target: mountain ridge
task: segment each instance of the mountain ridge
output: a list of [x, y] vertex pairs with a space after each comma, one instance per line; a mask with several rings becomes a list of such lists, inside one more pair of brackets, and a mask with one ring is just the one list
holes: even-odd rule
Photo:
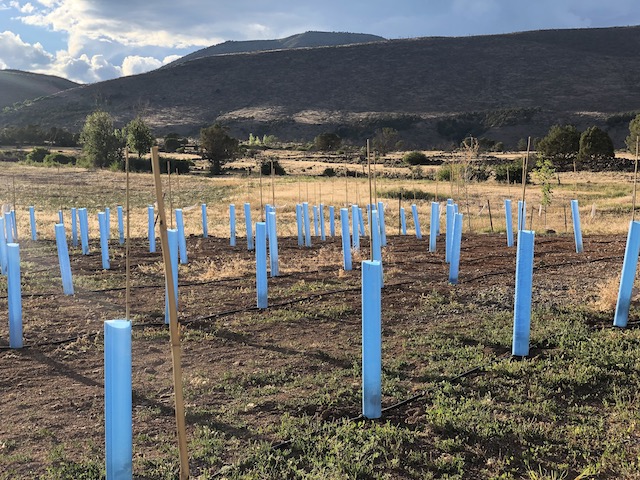
[[407, 145], [440, 147], [455, 144], [463, 134], [483, 135], [512, 144], [522, 137], [544, 135], [553, 123], [572, 123], [581, 129], [594, 124], [608, 129], [619, 146], [625, 132], [624, 121], [612, 126], [607, 120], [620, 112], [640, 111], [640, 26], [596, 29], [551, 30], [471, 37], [426, 37], [332, 47], [268, 51], [239, 55], [209, 56], [151, 72], [70, 89], [0, 114], [0, 125], [23, 124], [46, 118], [54, 125], [79, 131], [87, 114], [100, 107], [113, 115], [117, 124], [123, 124], [140, 114], [160, 135], [172, 131], [187, 135], [197, 135], [200, 128], [218, 122], [226, 124], [235, 136], [273, 134], [285, 140], [308, 140], [322, 132], [331, 131], [358, 143], [384, 125], [395, 127]]
[[16, 103], [32, 100], [44, 96], [53, 94], [63, 90], [80, 86], [79, 84], [58, 76], [48, 75], [35, 73], [12, 69], [0, 70], [0, 109], [10, 106]]
[[177, 65], [200, 58], [219, 55], [251, 53], [266, 51], [303, 48], [326, 47], [384, 41], [388, 41], [383, 37], [369, 34], [345, 32], [332, 32], [309, 31], [302, 33], [279, 39], [237, 41], [228, 41], [198, 50], [182, 57], [160, 68], [170, 68]]

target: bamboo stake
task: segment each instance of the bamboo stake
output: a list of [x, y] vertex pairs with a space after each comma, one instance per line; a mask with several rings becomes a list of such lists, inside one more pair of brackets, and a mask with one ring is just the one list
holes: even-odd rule
[[169, 203], [170, 207], [169, 211], [170, 227], [173, 228], [173, 201], [171, 185], [171, 173], [170, 162], [171, 161], [167, 160], [167, 165], [168, 183], [168, 187]]
[[[15, 179], [15, 175], [12, 175], [13, 193], [13, 207], [16, 223], [17, 226], [17, 224], [18, 212], [16, 206], [16, 194]], [[17, 227], [16, 225], [15, 233], [15, 239], [17, 242], [18, 238], [18, 231]]]
[[373, 208], [372, 201], [373, 203], [372, 192], [372, 179], [371, 166], [370, 145], [370, 141], [368, 138], [366, 143], [367, 153], [368, 172], [369, 188], [369, 202], [370, 200], [369, 209], [369, 226], [370, 234], [369, 238], [370, 248], [370, 259], [373, 260], [373, 223], [371, 219]]
[[261, 221], [264, 222], [264, 213], [263, 194], [262, 175], [262, 161], [259, 167], [259, 178], [260, 198], [260, 205], [261, 217]]
[[373, 156], [374, 164], [373, 172], [374, 188], [374, 193], [375, 205], [379, 204], [378, 203], [378, 199], [377, 180], [377, 155], [375, 151], [374, 152]]
[[522, 204], [521, 217], [523, 220], [523, 228], [526, 223], [526, 211], [525, 207], [526, 191], [526, 181], [530, 151], [531, 138], [529, 135], [527, 145], [527, 149], [525, 161], [523, 162], [522, 179], [522, 185], [523, 189], [522, 194]]
[[345, 208], [347, 208], [349, 207], [348, 200], [348, 164], [345, 163]]
[[636, 220], [635, 219], [636, 198], [637, 188], [638, 159], [639, 149], [640, 138], [638, 135], [636, 138], [636, 151], [635, 158], [634, 181], [633, 187], [632, 206], [632, 221]]
[[275, 172], [273, 159], [271, 159], [271, 176], [272, 196], [272, 204], [275, 209]]
[[125, 319], [130, 320], [130, 274], [130, 212], [129, 214], [130, 206], [130, 193], [129, 170], [129, 151], [127, 146], [125, 149], [125, 161], [126, 183], [126, 198], [125, 207], [127, 219], [126, 226], [125, 262], [126, 289], [125, 302]]
[[169, 252], [166, 217], [159, 166], [158, 146], [154, 146], [151, 151], [152, 157], [152, 167], [154, 178], [158, 210], [162, 252], [164, 264], [165, 278], [169, 308], [170, 336], [173, 370], [173, 377], [175, 401], [175, 411], [180, 463], [180, 480], [185, 480], [189, 478], [189, 470], [186, 435], [185, 416], [182, 377], [180, 335], [177, 316], [177, 308], [174, 288], [172, 267]]

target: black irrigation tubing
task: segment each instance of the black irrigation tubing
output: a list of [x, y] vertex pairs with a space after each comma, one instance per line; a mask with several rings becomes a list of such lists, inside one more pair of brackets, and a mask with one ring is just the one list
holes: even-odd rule
[[[602, 261], [619, 260], [621, 256], [616, 256], [603, 257], [582, 261], [570, 261], [551, 264], [545, 264], [534, 266], [534, 272], [544, 269], [549, 269], [558, 268], [564, 266], [571, 266], [588, 264]], [[488, 277], [508, 274], [512, 274], [514, 270], [502, 270], [498, 271], [489, 272], [470, 278], [461, 278], [458, 283], [470, 283]]]
[[[439, 386], [445, 383], [452, 383], [479, 372], [485, 372], [487, 368], [496, 363], [503, 360], [513, 358], [511, 354], [507, 353], [490, 360], [491, 361], [478, 365], [452, 377], [441, 380], [430, 388], [424, 390], [408, 398], [386, 407], [382, 408], [381, 413], [384, 414], [425, 397], [436, 390]], [[295, 441], [295, 437], [273, 444], [270, 448], [271, 451], [280, 450], [289, 446]], [[213, 479], [229, 473], [229, 465], [223, 467], [213, 475]], [[346, 418], [346, 422], [353, 422], [368, 419], [361, 414], [354, 417]], [[247, 460], [236, 468], [244, 468], [254, 462]], [[338, 419], [334, 419], [330, 421], [325, 421], [322, 423], [335, 423]]]

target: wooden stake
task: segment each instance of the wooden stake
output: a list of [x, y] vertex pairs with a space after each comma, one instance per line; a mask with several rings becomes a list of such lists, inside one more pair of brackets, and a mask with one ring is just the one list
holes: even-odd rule
[[399, 204], [398, 229], [398, 234], [400, 237], [401, 233], [401, 216], [402, 200], [402, 191], [400, 191], [399, 200]]
[[492, 234], [494, 231], [492, 219], [492, 216], [490, 204], [490, 200], [488, 198], [487, 203], [489, 216], [490, 222], [490, 227]]
[[159, 164], [158, 146], [153, 146], [151, 152], [157, 204], [158, 208], [160, 235], [165, 274], [165, 281], [169, 306], [170, 336], [173, 370], [173, 376], [175, 403], [175, 412], [178, 442], [180, 466], [180, 480], [187, 480], [189, 476], [189, 468], [187, 448], [184, 403], [182, 379], [180, 336], [177, 315], [174, 286], [172, 279], [173, 275], [168, 243], [167, 226]]
[[639, 148], [640, 138], [638, 135], [636, 138], [636, 151], [635, 158], [634, 181], [633, 187], [632, 206], [632, 221], [636, 220], [635, 219], [636, 200], [637, 186], [638, 161]]
[[126, 196], [125, 207], [127, 220], [126, 225], [125, 262], [126, 289], [125, 302], [125, 319], [130, 320], [130, 252], [130, 194], [129, 171], [129, 151], [127, 146], [125, 149], [125, 161], [126, 183]]

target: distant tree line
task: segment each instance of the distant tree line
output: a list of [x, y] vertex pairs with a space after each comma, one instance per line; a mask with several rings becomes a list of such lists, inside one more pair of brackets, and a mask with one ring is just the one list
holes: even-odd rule
[[7, 127], [0, 130], [0, 145], [20, 146], [21, 145], [48, 145], [58, 147], [74, 147], [78, 145], [79, 135], [73, 133], [61, 128], [53, 127], [46, 130], [37, 125], [28, 125], [20, 127], [15, 126]]
[[[115, 128], [112, 116], [105, 111], [97, 111], [87, 116], [81, 133], [75, 134], [60, 128], [52, 127], [47, 130], [35, 125], [20, 127], [7, 127], [0, 130], [0, 144], [7, 145], [33, 144], [54, 147], [70, 147], [80, 144], [83, 149], [83, 162], [98, 168], [121, 168], [123, 164], [123, 154], [126, 146], [141, 161], [155, 143], [155, 138], [150, 128], [141, 117], [134, 118], [121, 129]], [[584, 166], [588, 168], [603, 166], [615, 169], [613, 143], [607, 132], [594, 125], [581, 132], [572, 125], [553, 125], [542, 139], [534, 139], [532, 147], [540, 162], [547, 162], [547, 167], [557, 170], [568, 170]], [[255, 136], [250, 133], [248, 143], [232, 137], [226, 127], [217, 123], [201, 129], [196, 150], [210, 163], [210, 172], [215, 175], [222, 173], [224, 165], [246, 151], [273, 147], [278, 140], [272, 135]], [[494, 126], [510, 125], [534, 116], [537, 109], [515, 109], [483, 113], [460, 114], [438, 123], [439, 133], [450, 138], [457, 138], [464, 132], [480, 132]], [[383, 156], [390, 152], [402, 149], [403, 144], [398, 131], [390, 127], [382, 127], [377, 129], [372, 137], [371, 146], [373, 152]], [[640, 135], [640, 113], [630, 118], [634, 111], [612, 117], [611, 122], [620, 122], [629, 119], [629, 135], [626, 140], [628, 150], [635, 153]], [[318, 151], [337, 151], [343, 147], [343, 139], [337, 132], [325, 132], [315, 137], [312, 148]], [[187, 146], [188, 140], [175, 133], [168, 133], [163, 140], [164, 152], [182, 152]], [[479, 151], [502, 151], [504, 144], [480, 136], [477, 140]], [[428, 164], [432, 162], [422, 153], [416, 151], [405, 154], [405, 163], [415, 166]], [[28, 159], [36, 163], [43, 162], [51, 152], [44, 149]], [[49, 156], [49, 162], [64, 163], [73, 163], [76, 159], [58, 156], [55, 160]], [[522, 138], [518, 143], [518, 148], [524, 150], [528, 143]], [[140, 169], [146, 169], [142, 163], [138, 161]], [[474, 129], [472, 124], [483, 128]]]

